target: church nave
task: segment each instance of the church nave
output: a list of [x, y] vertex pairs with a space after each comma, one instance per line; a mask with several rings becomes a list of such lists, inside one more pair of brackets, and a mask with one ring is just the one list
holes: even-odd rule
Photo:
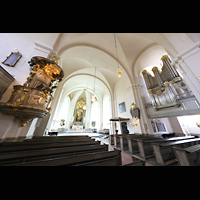
[[[123, 164], [130, 162], [130, 154], [133, 161], [138, 159], [146, 165], [171, 165], [175, 163], [181, 165], [199, 165], [198, 158], [199, 147], [198, 140], [200, 133], [200, 72], [199, 68], [200, 56], [200, 33], [194, 33], [0, 33], [0, 61], [0, 139], [2, 143], [13, 142], [13, 146], [19, 142], [38, 137], [51, 138], [57, 138], [77, 136], [98, 137], [113, 146], [108, 147], [121, 151]], [[182, 161], [178, 162], [179, 156]]]

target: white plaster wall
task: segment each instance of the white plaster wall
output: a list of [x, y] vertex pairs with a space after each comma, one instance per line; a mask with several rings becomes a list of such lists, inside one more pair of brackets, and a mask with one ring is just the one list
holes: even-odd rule
[[[1, 63], [2, 67], [6, 70], [12, 75], [13, 75], [16, 80], [12, 83], [2, 97], [1, 102], [7, 102], [11, 94], [14, 85], [22, 85], [26, 80], [29, 75], [30, 69], [28, 62], [34, 56], [39, 56], [48, 57], [53, 51], [53, 46], [56, 41], [59, 34], [37, 33], [32, 33], [28, 34], [24, 33], [12, 33], [8, 34], [4, 33], [0, 33], [0, 62], [4, 61], [8, 55], [12, 52], [19, 50], [22, 55], [22, 57], [13, 68], [5, 65]], [[37, 121], [37, 118], [28, 124], [24, 127], [20, 127], [19, 121], [16, 117], [4, 115], [0, 113], [0, 127], [2, 127], [0, 130], [0, 138], [9, 138], [22, 137], [26, 137], [27, 133], [30, 138], [33, 134], [35, 129], [35, 125]]]
[[183, 130], [184, 128], [185, 130], [188, 134], [193, 134], [191, 133], [198, 134], [200, 135], [200, 129], [196, 124], [196, 122], [200, 123], [200, 115], [190, 115], [186, 116], [181, 116], [177, 117], [178, 120]]
[[185, 33], [163, 33], [163, 34], [168, 40], [176, 50], [179, 54], [180, 53], [186, 49], [192, 46], [193, 44], [194, 46], [194, 43], [190, 37]]
[[[118, 86], [116, 90], [115, 89], [116, 103], [116, 112], [118, 117], [126, 118], [130, 118], [129, 122], [128, 120], [127, 123], [127, 127], [130, 133], [130, 134], [137, 133], [141, 133], [140, 124], [138, 123], [138, 119], [135, 123], [139, 124], [137, 125], [139, 126], [134, 126], [134, 127], [131, 125], [133, 121], [132, 117], [130, 113], [130, 105], [133, 103], [135, 103], [135, 100], [132, 91], [127, 88], [127, 86], [121, 82]], [[119, 111], [119, 104], [123, 102], [125, 102], [126, 111], [121, 113]], [[117, 129], [119, 130], [119, 134], [121, 134], [120, 131], [119, 123], [117, 123]]]

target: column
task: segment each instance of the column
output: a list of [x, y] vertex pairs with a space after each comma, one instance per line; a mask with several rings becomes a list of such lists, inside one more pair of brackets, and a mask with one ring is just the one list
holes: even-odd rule
[[69, 110], [68, 109], [68, 114], [66, 122], [66, 127], [69, 131], [70, 127], [70, 126], [73, 122], [73, 118], [72, 118], [74, 113], [75, 105], [75, 103], [74, 105], [71, 101], [70, 103]]
[[86, 121], [85, 125], [86, 129], [89, 129], [90, 125], [91, 110], [91, 97], [90, 93], [86, 90], [85, 92], [86, 96]]
[[[154, 133], [153, 130], [151, 123], [147, 116], [146, 111], [146, 109], [141, 96], [142, 96], [141, 93], [141, 86], [137, 84], [136, 84], [132, 86], [133, 93], [136, 101], [135, 103], [136, 105], [140, 110], [140, 120], [138, 120], [139, 122], [139, 127], [138, 127], [141, 131], [141, 133], [147, 134], [147, 133], [151, 134], [151, 133], [153, 134]], [[135, 82], [139, 82], [138, 77], [135, 76], [134, 80]], [[147, 125], [147, 126], [145, 125], [146, 123]]]
[[99, 120], [100, 126], [99, 127], [101, 131], [103, 128], [103, 104], [99, 102]]
[[51, 116], [50, 121], [47, 126], [48, 130], [51, 130], [49, 129], [53, 128], [53, 122], [54, 124], [53, 120], [55, 120], [58, 109], [59, 111], [58, 106], [58, 101], [59, 103], [62, 95], [63, 88], [60, 84], [60, 86], [58, 86], [58, 89], [57, 87], [55, 92], [53, 92], [53, 99], [51, 103]]

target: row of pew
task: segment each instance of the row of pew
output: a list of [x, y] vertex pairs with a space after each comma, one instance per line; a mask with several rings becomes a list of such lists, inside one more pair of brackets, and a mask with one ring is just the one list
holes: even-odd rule
[[112, 151], [108, 151], [108, 145], [105, 144], [101, 145], [99, 141], [92, 139], [86, 135], [78, 136], [41, 137], [36, 137], [19, 142], [8, 142], [4, 141], [0, 142], [0, 165], [3, 166], [122, 166], [121, 151], [121, 150], [129, 152], [132, 155], [133, 163], [128, 164], [123, 166], [143, 166], [150, 162], [151, 165], [162, 166], [172, 166], [176, 165], [185, 166], [193, 166], [200, 165], [200, 138], [194, 138], [194, 136], [190, 136], [167, 138], [167, 139], [150, 136], [131, 135], [110, 135], [110, 142], [114, 144], [115, 149]]
[[4, 141], [0, 142], [0, 166], [119, 166], [122, 164], [121, 157], [121, 151], [115, 149], [112, 151], [108, 151], [108, 145], [100, 145], [100, 142], [90, 138], [86, 134], [81, 136], [77, 136], [41, 137], [34, 137], [31, 139], [27, 139], [21, 142], [6, 142]]
[[155, 166], [196, 166], [200, 165], [200, 138], [195, 138], [195, 136], [187, 136], [179, 137], [165, 138], [150, 136], [146, 136], [130, 134], [131, 135], [110, 135], [110, 142], [117, 148], [127, 152], [131, 154], [133, 158], [133, 161], [140, 160], [145, 163], [144, 166], [149, 164]]

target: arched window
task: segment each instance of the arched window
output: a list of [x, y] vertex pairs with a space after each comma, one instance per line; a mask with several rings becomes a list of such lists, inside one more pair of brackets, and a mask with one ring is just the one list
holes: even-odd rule
[[104, 100], [103, 101], [103, 128], [109, 129], [110, 127], [109, 122], [110, 124], [109, 119], [111, 118], [110, 111], [110, 100], [109, 96], [105, 96]]

